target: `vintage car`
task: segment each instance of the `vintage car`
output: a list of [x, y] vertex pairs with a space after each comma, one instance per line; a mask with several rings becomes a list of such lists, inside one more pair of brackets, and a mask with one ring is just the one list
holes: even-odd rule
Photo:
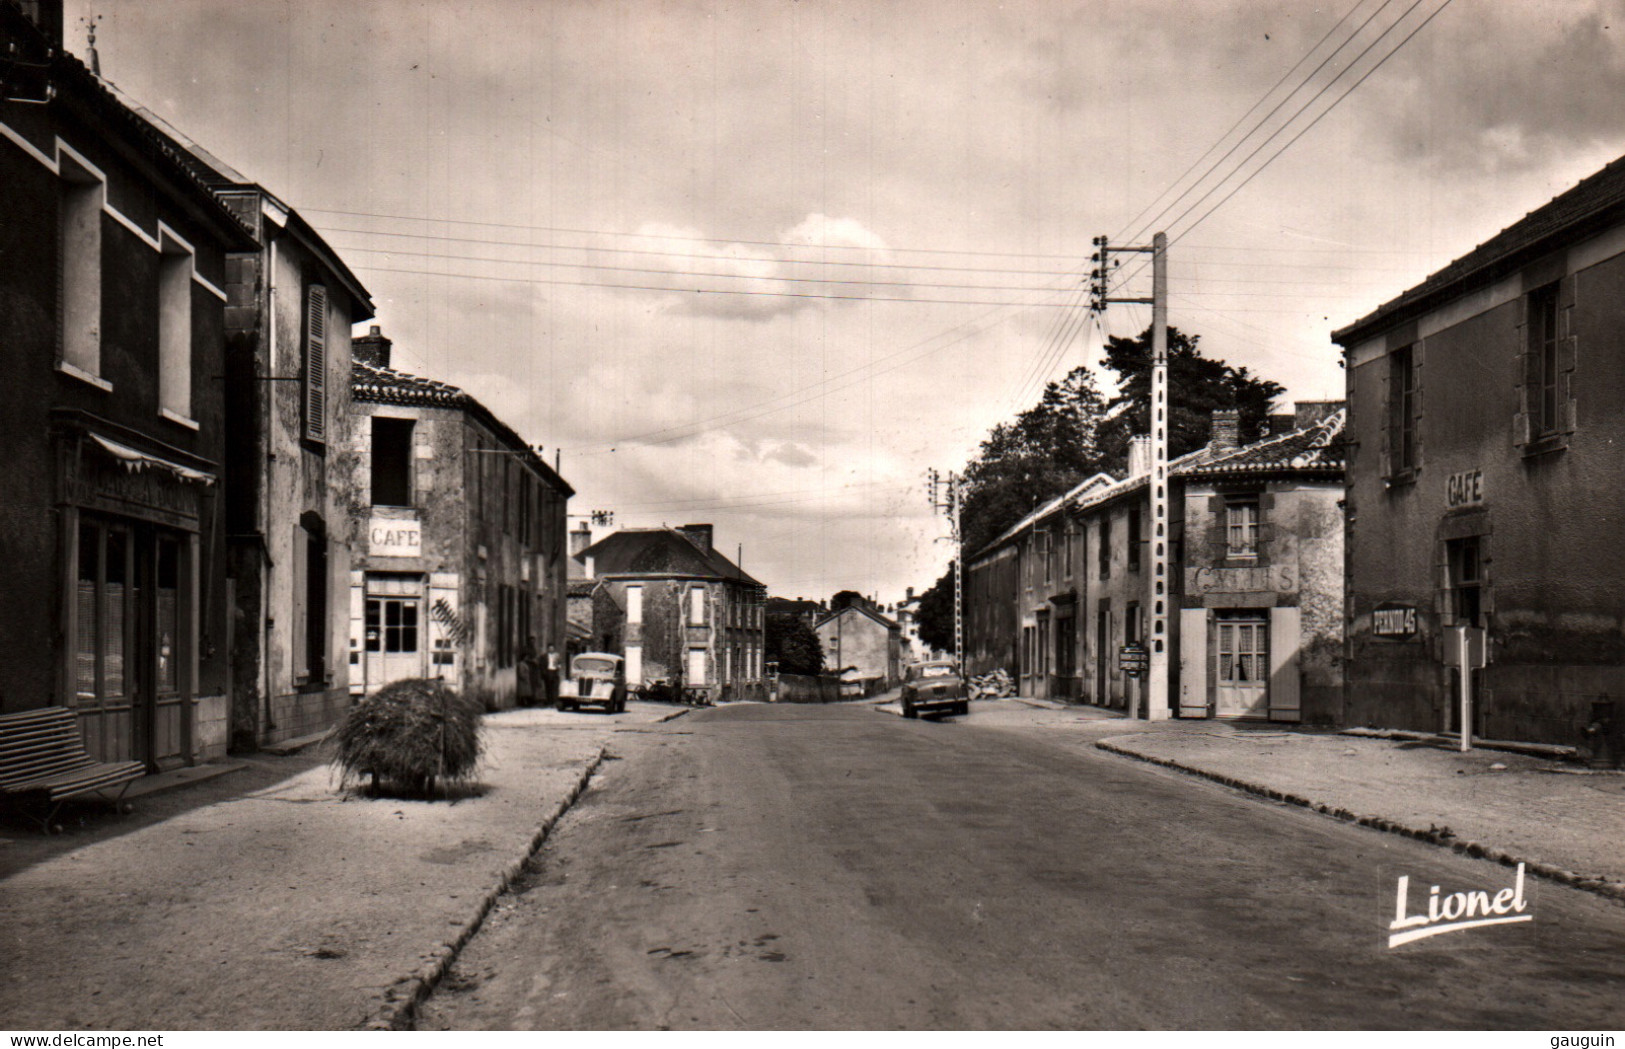
[[600, 706], [610, 713], [622, 712], [626, 709], [627, 693], [623, 656], [605, 653], [582, 653], [572, 658], [570, 676], [561, 686], [558, 704], [561, 710], [578, 710], [585, 705]]
[[904, 718], [917, 718], [922, 713], [968, 714], [968, 703], [965, 686], [954, 662], [949, 659], [911, 664], [905, 670], [901, 701]]

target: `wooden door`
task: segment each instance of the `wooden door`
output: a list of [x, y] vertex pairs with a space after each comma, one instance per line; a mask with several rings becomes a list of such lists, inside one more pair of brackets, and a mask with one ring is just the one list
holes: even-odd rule
[[1219, 717], [1268, 719], [1267, 683], [1269, 672], [1268, 647], [1268, 619], [1261, 613], [1215, 619], [1214, 626], [1216, 633], [1215, 714]]

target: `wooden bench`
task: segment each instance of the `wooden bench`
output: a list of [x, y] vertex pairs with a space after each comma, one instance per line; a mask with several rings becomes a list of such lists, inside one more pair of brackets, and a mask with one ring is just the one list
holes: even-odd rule
[[[64, 800], [95, 792], [117, 807], [130, 783], [146, 774], [144, 762], [97, 762], [86, 752], [75, 712], [59, 706], [0, 716], [0, 796], [40, 796], [46, 803], [46, 816], [38, 821], [47, 833], [59, 830], [53, 821]], [[120, 788], [116, 797], [106, 793], [114, 787]]]

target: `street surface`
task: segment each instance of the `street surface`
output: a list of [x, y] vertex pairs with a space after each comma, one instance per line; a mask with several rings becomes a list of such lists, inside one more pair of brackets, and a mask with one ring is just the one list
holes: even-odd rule
[[1429, 885], [1493, 891], [1512, 884], [1512, 870], [1103, 753], [1064, 723], [1034, 727], [984, 717], [912, 722], [863, 703], [823, 707], [744, 705], [712, 709], [615, 737], [609, 760], [422, 1009], [419, 1029], [1029, 1029], [1046, 1028], [1615, 1029], [1625, 1024], [1625, 908], [1582, 892], [1533, 880], [1526, 887], [1532, 923], [1467, 930], [1388, 949], [1398, 876], [1410, 876], [1410, 912], [1425, 909]]

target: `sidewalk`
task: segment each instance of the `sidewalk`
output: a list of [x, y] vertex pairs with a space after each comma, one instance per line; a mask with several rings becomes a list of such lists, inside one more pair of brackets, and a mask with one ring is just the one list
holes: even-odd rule
[[530, 708], [487, 716], [480, 790], [465, 797], [427, 802], [340, 794], [332, 766], [303, 758], [289, 777], [42, 860], [0, 881], [0, 913], [4, 913], [4, 961], [0, 963], [0, 1015], [11, 1030], [344, 1029], [388, 1026], [403, 1014], [478, 923], [603, 757], [614, 736], [684, 712], [669, 706], [633, 702], [624, 715], [567, 714]]
[[[1114, 710], [1016, 697], [973, 701], [965, 725], [1040, 731], [1051, 737], [1198, 775], [1270, 799], [1306, 807], [1340, 819], [1408, 836], [1511, 865], [1521, 862], [1533, 873], [1625, 902], [1625, 772], [1597, 772], [1553, 757], [1476, 748], [1464, 754], [1439, 739], [1302, 729], [1279, 724], [1198, 720], [1138, 721]], [[901, 715], [896, 703], [882, 704], [877, 709]]]

